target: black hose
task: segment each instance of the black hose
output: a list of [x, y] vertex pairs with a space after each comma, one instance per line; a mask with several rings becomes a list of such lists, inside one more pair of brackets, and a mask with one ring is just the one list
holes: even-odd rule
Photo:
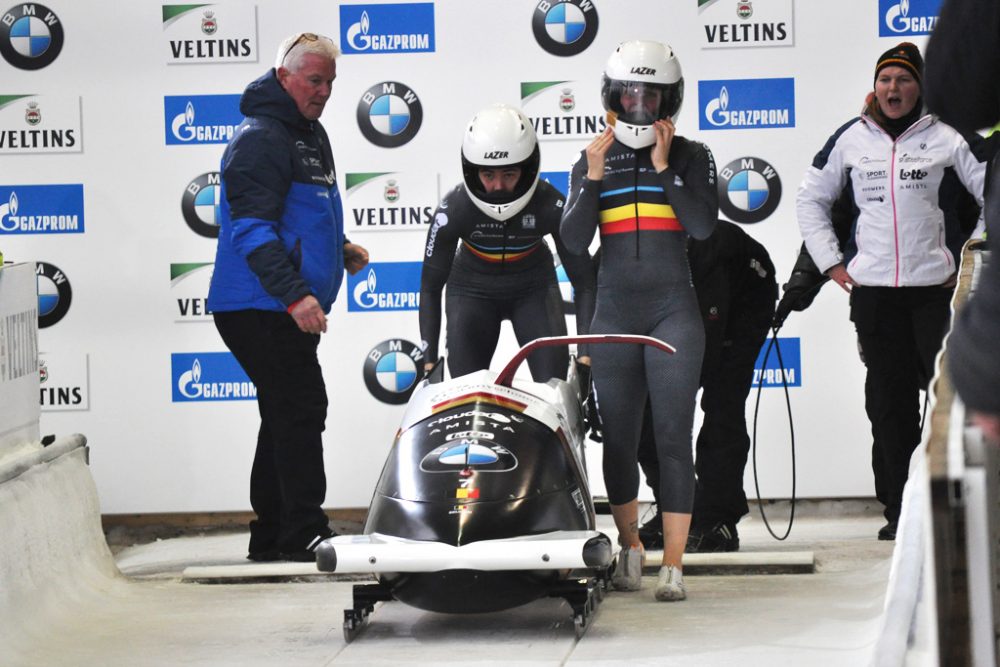
[[786, 374], [780, 349], [780, 345], [776, 345], [777, 341], [777, 335], [781, 328], [779, 324], [771, 329], [772, 335], [760, 367], [765, 368], [772, 348], [776, 349], [789, 419], [789, 428], [791, 440], [792, 483], [791, 502], [791, 510], [787, 528], [783, 536], [779, 537], [772, 529], [765, 513], [759, 487], [756, 456], [757, 442], [757, 427], [760, 401], [763, 384], [762, 377], [758, 384], [753, 420], [752, 458], [756, 496], [761, 517], [769, 533], [778, 541], [783, 541], [789, 536], [794, 520], [796, 496], [795, 436]]

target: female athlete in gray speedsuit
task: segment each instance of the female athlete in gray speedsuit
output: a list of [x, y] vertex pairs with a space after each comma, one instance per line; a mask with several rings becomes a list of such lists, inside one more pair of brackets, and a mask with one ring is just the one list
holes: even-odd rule
[[654, 336], [676, 347], [676, 355], [637, 346], [596, 346], [591, 350], [594, 379], [604, 431], [604, 476], [609, 499], [623, 549], [611, 583], [618, 589], [636, 590], [640, 587], [643, 553], [638, 533], [637, 498], [639, 481], [636, 455], [644, 405], [648, 393], [652, 403], [656, 445], [659, 457], [665, 548], [656, 594], [658, 600], [685, 599], [681, 569], [693, 498], [692, 426], [705, 335], [685, 253], [685, 237], [708, 238], [716, 224], [718, 205], [713, 157], [706, 146], [675, 135], [673, 120], [683, 98], [683, 80], [678, 62], [669, 46], [648, 40], [622, 43], [608, 61], [602, 89], [603, 104], [618, 117], [589, 145], [572, 170], [569, 198], [561, 225], [562, 238], [571, 252], [585, 252], [599, 228], [601, 248], [596, 311], [590, 333], [627, 333]]

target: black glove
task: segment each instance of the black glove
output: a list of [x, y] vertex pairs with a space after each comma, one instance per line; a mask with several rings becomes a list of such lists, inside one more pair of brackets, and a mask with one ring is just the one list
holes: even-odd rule
[[578, 361], [576, 365], [578, 384], [581, 401], [586, 401], [592, 390], [591, 381], [591, 368], [589, 364], [585, 364]]
[[584, 374], [586, 378], [585, 384], [580, 384], [586, 388], [581, 395], [584, 401], [583, 412], [585, 433], [589, 433], [590, 439], [599, 443], [603, 441], [603, 426], [598, 409], [596, 395], [590, 380], [591, 371], [589, 366], [581, 364], [580, 368], [586, 369], [581, 376], [581, 383], [583, 383]]
[[591, 375], [591, 365], [577, 362], [576, 366], [578, 385], [583, 409], [584, 433], [589, 433], [591, 439], [597, 442], [602, 442], [603, 438], [602, 431], [602, 425], [596, 403], [596, 393], [593, 389]]
[[[444, 357], [438, 357], [433, 363], [433, 365], [430, 369], [426, 370], [423, 377], [427, 378], [430, 384], [438, 383], [444, 381], [444, 369], [445, 371]], [[425, 366], [429, 362], [425, 360]]]
[[599, 443], [603, 441], [603, 425], [599, 413], [596, 398], [596, 392], [591, 391], [587, 399], [584, 412], [584, 418], [585, 428], [589, 433], [590, 439]]
[[798, 258], [788, 281], [782, 287], [784, 293], [777, 306], [772, 325], [773, 328], [780, 328], [791, 311], [803, 311], [811, 304], [822, 285], [829, 280], [829, 277], [820, 272], [803, 244]]

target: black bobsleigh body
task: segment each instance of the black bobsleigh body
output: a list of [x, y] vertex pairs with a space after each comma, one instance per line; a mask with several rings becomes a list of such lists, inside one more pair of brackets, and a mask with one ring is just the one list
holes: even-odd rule
[[320, 571], [373, 574], [379, 584], [355, 587], [355, 608], [345, 610], [345, 635], [349, 640], [378, 600], [394, 599], [424, 610], [453, 613], [486, 612], [507, 609], [546, 596], [563, 596], [573, 605], [578, 634], [585, 627], [615, 553], [608, 537], [596, 530], [595, 513], [585, 467], [583, 402], [573, 363], [567, 381], [552, 379], [544, 384], [512, 379], [520, 362], [536, 347], [571, 342], [620, 342], [652, 344], [672, 352], [663, 342], [636, 336], [580, 336], [537, 340], [524, 347], [500, 374], [483, 370], [446, 381], [424, 380], [412, 396], [371, 501], [363, 535], [332, 537], [317, 548], [317, 565]]

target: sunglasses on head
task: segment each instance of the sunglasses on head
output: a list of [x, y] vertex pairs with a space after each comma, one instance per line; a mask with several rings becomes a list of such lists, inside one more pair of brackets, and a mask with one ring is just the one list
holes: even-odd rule
[[299, 33], [299, 35], [285, 51], [281, 59], [281, 63], [283, 64], [292, 50], [300, 44], [308, 42], [318, 41], [321, 37], [314, 33], [309, 32]]

